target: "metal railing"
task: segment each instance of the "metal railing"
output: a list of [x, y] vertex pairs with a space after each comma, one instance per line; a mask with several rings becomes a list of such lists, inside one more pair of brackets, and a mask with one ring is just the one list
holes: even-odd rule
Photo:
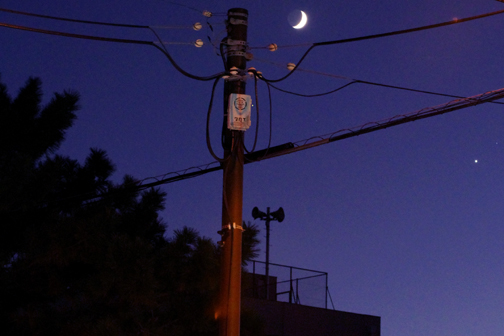
[[328, 288], [328, 273], [314, 270], [272, 263], [269, 263], [269, 276], [266, 280], [265, 269], [266, 262], [251, 260], [251, 271], [247, 270], [244, 274], [242, 282], [243, 295], [248, 297], [299, 304], [327, 309], [330, 301], [333, 310], [334, 306]]

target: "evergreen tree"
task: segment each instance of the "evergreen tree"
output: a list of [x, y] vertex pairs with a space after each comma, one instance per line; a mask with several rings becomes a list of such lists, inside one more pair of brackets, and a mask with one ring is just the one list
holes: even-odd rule
[[[104, 151], [93, 148], [83, 164], [55, 153], [64, 138], [65, 132], [73, 123], [78, 106], [78, 93], [55, 94], [47, 106], [41, 107], [41, 81], [31, 77], [15, 99], [10, 98], [4, 85], [0, 83], [0, 219], [0, 263], [0, 327], [3, 335], [208, 335], [216, 335], [217, 327], [213, 315], [219, 280], [219, 248], [209, 239], [201, 237], [195, 230], [186, 227], [174, 231], [173, 237], [165, 238], [165, 225], [157, 214], [163, 209], [165, 194], [157, 189], [138, 192], [134, 178], [126, 175], [121, 184], [113, 184], [110, 179], [115, 169]], [[257, 228], [249, 224], [244, 237], [244, 262], [257, 252]]]
[[45, 196], [39, 186], [46, 182], [37, 176], [37, 166], [45, 155], [52, 153], [57, 150], [64, 138], [64, 133], [72, 124], [76, 117], [74, 112], [78, 109], [78, 94], [71, 92], [57, 93], [45, 107], [41, 108], [41, 83], [39, 79], [30, 78], [14, 100], [7, 93], [6, 86], [0, 83], [0, 210], [2, 214], [0, 242], [0, 260], [4, 262], [13, 257], [19, 250], [23, 248], [21, 239], [22, 233], [35, 214], [24, 211], [28, 208], [32, 208], [43, 201]]

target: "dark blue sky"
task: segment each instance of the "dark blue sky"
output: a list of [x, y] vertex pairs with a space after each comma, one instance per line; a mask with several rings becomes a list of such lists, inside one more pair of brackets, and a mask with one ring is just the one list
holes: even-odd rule
[[[287, 216], [283, 223], [272, 223], [270, 256], [273, 262], [329, 272], [329, 289], [336, 309], [381, 316], [383, 335], [456, 335], [467, 336], [504, 334], [503, 307], [504, 298], [503, 215], [504, 184], [502, 179], [504, 160], [503, 105], [484, 104], [245, 166], [243, 219], [252, 222], [251, 210], [283, 207]], [[117, 167], [116, 180], [128, 173], [140, 179], [212, 162], [205, 140], [206, 115], [213, 82], [196, 81], [179, 74], [160, 51], [150, 46], [82, 40], [0, 28], [0, 77], [14, 96], [29, 76], [41, 77], [46, 102], [54, 92], [70, 89], [81, 93], [81, 111], [59, 152], [83, 161], [91, 146], [105, 149]], [[433, 24], [504, 9], [504, 4], [493, 0], [401, 1], [397, 0], [348, 2], [320, 1], [222, 1], [217, 4], [194, 0], [184, 1], [189, 8], [161, 0], [143, 1], [24, 1], [4, 0], [1, 7], [28, 12], [79, 19], [154, 26], [190, 26], [199, 21], [205, 26], [201, 31], [155, 28], [165, 42], [188, 43], [166, 45], [179, 66], [194, 75], [207, 76], [222, 71], [222, 61], [206, 36], [217, 44], [225, 35], [222, 15], [211, 17], [212, 33], [200, 11], [204, 9], [223, 14], [231, 7], [249, 9], [249, 47], [264, 47], [273, 42], [281, 47], [273, 53], [265, 49], [251, 49], [255, 59], [248, 63], [269, 78], [279, 78], [287, 73], [286, 63], [296, 63], [311, 43], [369, 35]], [[277, 85], [284, 89], [310, 95], [334, 89], [349, 82], [341, 77], [461, 96], [471, 96], [503, 87], [504, 16], [500, 15], [441, 28], [396, 36], [315, 48], [301, 65], [302, 70]], [[303, 98], [272, 90], [273, 120], [272, 145], [293, 142], [448, 102], [449, 98], [356, 83], [336, 93], [318, 98]], [[217, 241], [221, 221], [222, 173], [217, 172], [161, 187], [168, 193], [166, 210], [162, 214], [169, 231], [188, 225]], [[0, 13], [0, 22], [87, 35], [155, 41], [153, 34], [148, 30], [86, 25]], [[260, 123], [258, 149], [267, 147], [269, 134], [268, 93], [264, 83], [259, 83]], [[222, 118], [222, 85], [218, 85], [211, 122], [212, 145], [220, 156], [219, 137]], [[289, 26], [288, 15], [298, 8], [308, 13], [308, 26], [298, 31]], [[252, 147], [254, 132], [250, 129], [246, 135], [247, 146]], [[206, 43], [201, 49], [190, 44], [198, 38]], [[253, 81], [248, 82], [247, 92], [253, 95]]]

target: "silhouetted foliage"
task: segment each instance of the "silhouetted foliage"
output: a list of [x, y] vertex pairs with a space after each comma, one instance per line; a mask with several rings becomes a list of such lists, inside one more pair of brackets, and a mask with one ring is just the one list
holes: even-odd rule
[[[118, 185], [109, 180], [116, 169], [103, 150], [93, 148], [83, 164], [55, 153], [75, 118], [78, 100], [77, 93], [55, 94], [49, 104], [41, 108], [41, 80], [30, 78], [14, 100], [9, 97], [5, 86], [0, 84], [0, 234], [0, 334], [8, 335], [216, 335], [217, 327], [213, 315], [219, 282], [219, 248], [210, 239], [202, 237], [194, 230], [186, 227], [174, 231], [173, 237], [165, 238], [165, 226], [157, 213], [164, 208], [165, 194], [156, 188], [140, 192], [135, 189], [136, 180], [128, 175]], [[249, 223], [244, 239], [244, 262], [257, 254], [257, 228]]]
[[258, 235], [260, 231], [257, 225], [249, 222], [247, 223], [243, 222], [243, 226], [244, 230], [242, 240], [243, 240], [242, 255], [242, 262], [243, 266], [246, 266], [248, 261], [255, 259], [259, 254], [259, 248], [256, 247], [259, 243]]

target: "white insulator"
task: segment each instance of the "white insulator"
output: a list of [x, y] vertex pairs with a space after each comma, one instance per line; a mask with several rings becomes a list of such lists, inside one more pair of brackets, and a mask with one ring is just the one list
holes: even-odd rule
[[273, 43], [271, 43], [270, 45], [269, 43], [268, 49], [272, 52], [276, 51], [278, 48], [277, 44]]
[[203, 15], [209, 18], [212, 17], [212, 13], [210, 11], [206, 10], [205, 9], [202, 13]]
[[247, 71], [250, 78], [253, 78], [254, 77], [256, 72], [256, 68], [253, 67], [249, 67]]
[[193, 29], [196, 31], [198, 31], [202, 28], [202, 24], [198, 22], [197, 22], [193, 25]]
[[287, 64], [287, 68], [290, 72], [291, 71], [297, 66], [293, 63], [289, 63]]
[[230, 74], [235, 75], [239, 74], [238, 73], [238, 70], [240, 70], [236, 67], [232, 67], [230, 70]]
[[203, 44], [203, 40], [199, 39], [197, 39], [194, 44], [195, 46], [199, 48], [200, 47], [202, 47], [204, 43]]

